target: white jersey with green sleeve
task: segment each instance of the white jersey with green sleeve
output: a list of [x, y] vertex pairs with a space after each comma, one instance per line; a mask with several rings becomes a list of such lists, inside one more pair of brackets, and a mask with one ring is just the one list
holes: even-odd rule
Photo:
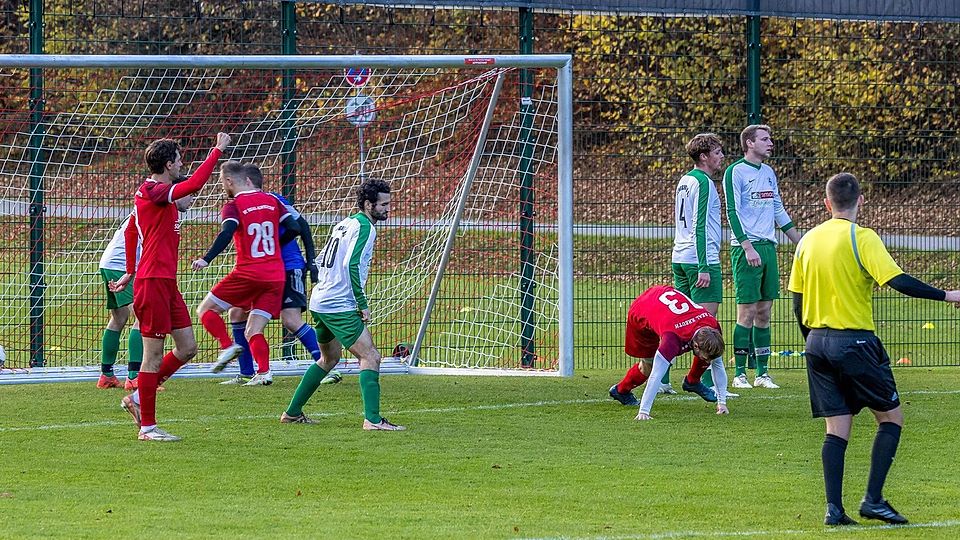
[[316, 257], [316, 265], [319, 271], [319, 279], [312, 291], [310, 302], [310, 310], [318, 313], [340, 313], [367, 309], [368, 305], [364, 290], [372, 259], [376, 233], [375, 229], [367, 216], [361, 212], [344, 219], [333, 227], [326, 244]]
[[[125, 239], [124, 234], [131, 217], [129, 215], [122, 223], [120, 227], [116, 230], [111, 240], [108, 244], [101, 257], [99, 264], [99, 268], [104, 269], [114, 270], [122, 272], [126, 272], [125, 251]], [[139, 260], [139, 255], [140, 247], [138, 244], [136, 260]]]
[[776, 243], [776, 228], [786, 231], [794, 227], [783, 205], [777, 182], [777, 178], [772, 168], [766, 164], [756, 164], [740, 158], [725, 170], [724, 185], [728, 220], [731, 227], [731, 245], [738, 246], [744, 239], [753, 242], [765, 240]]
[[693, 169], [681, 178], [677, 187], [675, 205], [675, 238], [672, 259], [673, 263], [697, 265], [700, 272], [706, 272], [708, 265], [720, 264], [721, 220], [721, 207], [717, 189], [714, 183], [703, 170]]

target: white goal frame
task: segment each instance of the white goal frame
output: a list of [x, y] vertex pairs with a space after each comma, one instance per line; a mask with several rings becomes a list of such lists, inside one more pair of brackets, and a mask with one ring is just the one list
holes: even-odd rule
[[[531, 370], [525, 369], [418, 367], [418, 354], [434, 301], [460, 225], [460, 217], [469, 192], [469, 186], [464, 191], [445, 247], [412, 354], [405, 359], [384, 358], [383, 372], [390, 373], [525, 376], [538, 375], [571, 377], [574, 369], [573, 346], [573, 129], [572, 56], [565, 54], [498, 55], [352, 55], [330, 56], [285, 55], [231, 56], [142, 55], [49, 55], [13, 54], [0, 56], [0, 68], [42, 69], [89, 68], [135, 69], [140, 68], [179, 69], [345, 69], [357, 66], [372, 68], [427, 68], [488, 69], [496, 67], [509, 68], [551, 68], [556, 70], [557, 104], [557, 222], [538, 225], [557, 234], [557, 281], [558, 285], [557, 370]], [[15, 374], [0, 372], [0, 384], [31, 382], [93, 380], [100, 374], [95, 369], [71, 367], [44, 367], [25, 370]], [[304, 371], [312, 362], [274, 362], [275, 373], [292, 375]], [[204, 376], [204, 364], [196, 364], [177, 376], [194, 377]], [[490, 122], [491, 110], [487, 110], [478, 146], [482, 145]], [[341, 366], [344, 373], [359, 372], [356, 360]], [[477, 165], [471, 162], [466, 181], [470, 184]]]

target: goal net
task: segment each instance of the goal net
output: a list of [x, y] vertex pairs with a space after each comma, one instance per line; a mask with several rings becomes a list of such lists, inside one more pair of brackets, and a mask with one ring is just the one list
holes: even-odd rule
[[[0, 55], [0, 202], [3, 244], [0, 248], [0, 344], [4, 361], [0, 375], [6, 382], [34, 377], [85, 378], [96, 374], [108, 311], [99, 265], [102, 252], [132, 208], [132, 194], [148, 173], [142, 152], [154, 138], [173, 138], [183, 146], [184, 172], [193, 172], [223, 130], [234, 139], [224, 158], [257, 163], [264, 172], [266, 190], [285, 194], [308, 221], [319, 253], [333, 224], [357, 210], [355, 190], [364, 177], [388, 180], [393, 191], [391, 218], [377, 225], [377, 240], [367, 288], [373, 319], [370, 328], [376, 345], [397, 371], [554, 374], [572, 374], [572, 293], [569, 57], [556, 55], [513, 57], [4, 57]], [[190, 262], [204, 254], [217, 234], [224, 193], [215, 175], [181, 218], [180, 288], [191, 310], [234, 265], [232, 247], [202, 272], [191, 271]], [[274, 322], [266, 332], [275, 371], [295, 373], [306, 367], [311, 357]], [[218, 345], [196, 324], [200, 364], [214, 360]], [[124, 342], [117, 363], [127, 362]]]

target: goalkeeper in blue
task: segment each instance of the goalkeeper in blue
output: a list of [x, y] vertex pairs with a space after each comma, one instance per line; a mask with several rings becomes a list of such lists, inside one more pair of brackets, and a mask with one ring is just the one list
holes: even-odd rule
[[380, 393], [379, 372], [381, 356], [366, 325], [372, 319], [365, 292], [365, 285], [371, 264], [376, 236], [375, 224], [389, 217], [391, 198], [390, 185], [380, 179], [367, 179], [362, 182], [357, 191], [358, 212], [342, 220], [332, 228], [326, 243], [316, 259], [319, 274], [310, 299], [310, 310], [313, 317], [322, 355], [318, 361], [310, 366], [302, 378], [288, 407], [280, 417], [281, 423], [317, 423], [303, 413], [303, 407], [315, 392], [324, 378], [340, 361], [342, 348], [346, 348], [359, 359], [360, 368], [359, 381], [364, 410], [363, 430], [397, 431], [406, 429], [390, 422], [380, 414]]

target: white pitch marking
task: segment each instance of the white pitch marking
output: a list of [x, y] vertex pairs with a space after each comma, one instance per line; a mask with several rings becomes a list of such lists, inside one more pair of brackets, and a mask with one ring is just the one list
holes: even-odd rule
[[[588, 404], [593, 404], [609, 401], [609, 399], [602, 398], [598, 399], [584, 399], [526, 402], [441, 408], [433, 408], [387, 411], [387, 414], [414, 414], [449, 413], [488, 410], [502, 410], [518, 408]], [[104, 427], [130, 424], [129, 420], [101, 421], [61, 424], [50, 424], [34, 426], [0, 427], [0, 433], [24, 431], [36, 431], [77, 429], [93, 427]], [[247, 415], [226, 418], [210, 416], [206, 416], [189, 419], [160, 419], [165, 423], [194, 423], [215, 420], [254, 420], [278, 418], [278, 415]], [[738, 401], [799, 399], [808, 396], [797, 394], [785, 394], [746, 396], [742, 393], [740, 398], [733, 398]], [[922, 390], [901, 393], [902, 398], [918, 394], [927, 395], [949, 395], [960, 394], [960, 390], [935, 391]], [[353, 416], [357, 414], [352, 412], [319, 412], [308, 414], [312, 417], [325, 418], [330, 417]], [[692, 401], [702, 399], [696, 396], [667, 396], [660, 398], [670, 401]]]
[[762, 536], [777, 537], [793, 535], [813, 535], [864, 531], [877, 532], [892, 531], [904, 529], [949, 528], [960, 527], [960, 520], [950, 520], [922, 523], [913, 523], [905, 525], [881, 525], [875, 526], [863, 525], [827, 528], [802, 530], [796, 529], [770, 530], [720, 531], [674, 531], [658, 533], [609, 536], [580, 536], [574, 537], [566, 536], [526, 538], [522, 540], [663, 540], [679, 538], [686, 538], [749, 537]]

